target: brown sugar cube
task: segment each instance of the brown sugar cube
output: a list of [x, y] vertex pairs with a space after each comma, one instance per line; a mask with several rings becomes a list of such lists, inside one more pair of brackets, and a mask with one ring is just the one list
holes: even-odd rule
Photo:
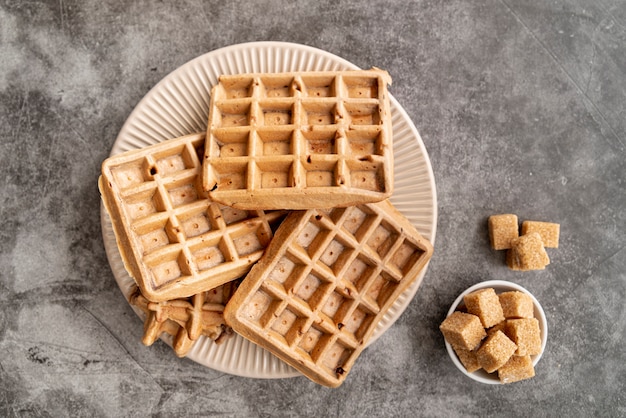
[[515, 352], [517, 348], [516, 344], [501, 331], [498, 331], [486, 339], [476, 353], [479, 364], [489, 373], [491, 373], [495, 371], [505, 364]]
[[500, 331], [504, 332], [505, 330], [506, 324], [506, 320], [502, 321], [497, 324], [486, 330], [487, 336], [488, 337], [495, 333], [495, 332]]
[[523, 318], [519, 319], [510, 319], [506, 321], [505, 334], [517, 345], [517, 349], [515, 355], [519, 356], [532, 355], [537, 355], [541, 353], [541, 336], [538, 319], [534, 318]]
[[451, 346], [467, 350], [474, 350], [486, 335], [486, 333], [478, 317], [474, 315], [455, 311], [440, 324], [440, 329], [445, 339]]
[[533, 232], [514, 239], [511, 242], [512, 248], [511, 248], [513, 260], [511, 260], [511, 265], [524, 271], [531, 270], [543, 270], [550, 262], [549, 258], [545, 249], [540, 234]]
[[509, 291], [498, 294], [498, 296], [505, 318], [530, 318], [534, 317], [534, 308], [532, 298], [527, 294], [520, 291]]
[[476, 351], [472, 351], [459, 348], [452, 346], [457, 356], [469, 374], [470, 373], [475, 372], [481, 368], [481, 367], [477, 360]]
[[534, 232], [539, 233], [543, 241], [544, 247], [551, 248], [558, 248], [559, 243], [560, 225], [556, 223], [543, 222], [535, 221], [524, 221], [522, 224], [522, 235], [528, 234]]
[[464, 302], [468, 312], [479, 317], [484, 328], [489, 328], [505, 319], [499, 299], [493, 288], [487, 288], [472, 292], [464, 296]]
[[488, 227], [491, 247], [495, 250], [511, 249], [511, 240], [519, 236], [519, 229], [517, 216], [513, 214], [501, 214], [490, 216], [488, 220]]
[[510, 249], [506, 251], [506, 265], [512, 270], [521, 271], [522, 269], [519, 263], [514, 250]]
[[498, 376], [500, 381], [504, 384], [511, 383], [531, 378], [535, 376], [535, 370], [530, 356], [512, 356], [507, 363], [498, 369]]

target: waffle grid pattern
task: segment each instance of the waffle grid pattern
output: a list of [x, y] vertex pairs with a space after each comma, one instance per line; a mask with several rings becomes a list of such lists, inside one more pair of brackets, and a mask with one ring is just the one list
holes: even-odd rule
[[[261, 201], [263, 208], [282, 209], [307, 209], [317, 207], [327, 208], [383, 200], [391, 195], [393, 185], [390, 106], [387, 88], [390, 78], [386, 72], [378, 70], [337, 72], [260, 74], [222, 76], [212, 92], [212, 103], [209, 116], [207, 147], [203, 185], [214, 200], [239, 208], [258, 208]], [[304, 191], [310, 198], [302, 199]]]
[[272, 226], [284, 215], [278, 212], [246, 211], [224, 206], [209, 200], [201, 185], [201, 159], [206, 134], [195, 134], [157, 144], [119, 157], [112, 157], [103, 163], [103, 180], [101, 186], [105, 203], [120, 219], [113, 224], [119, 239], [127, 240], [130, 245], [120, 246], [126, 262], [131, 264], [130, 270], [145, 297], [155, 302], [192, 295], [218, 286], [243, 275], [261, 255], [273, 236]]
[[185, 357], [197, 340], [203, 335], [217, 342], [221, 342], [225, 336], [230, 335], [229, 328], [225, 324], [223, 315], [224, 307], [232, 295], [236, 286], [235, 281], [233, 281], [204, 292], [199, 293], [187, 298], [183, 298], [160, 302], [150, 302], [142, 295], [138, 288], [131, 292], [129, 299], [131, 304], [141, 309], [146, 316], [144, 326], [144, 333], [142, 341], [147, 346], [152, 345], [164, 332], [173, 336], [172, 347], [179, 357]]
[[280, 252], [272, 257], [272, 262], [260, 271], [253, 269], [242, 285], [250, 295], [238, 306], [234, 306], [236, 319], [230, 326], [257, 341], [263, 336], [285, 360], [285, 356], [300, 359], [293, 366], [300, 369], [306, 375], [316, 375], [321, 384], [337, 387], [343, 380], [379, 321], [396, 298], [417, 276], [430, 257], [433, 249], [418, 233], [390, 216], [389, 202], [328, 211], [311, 211], [289, 215], [300, 219], [291, 239], [284, 243]]

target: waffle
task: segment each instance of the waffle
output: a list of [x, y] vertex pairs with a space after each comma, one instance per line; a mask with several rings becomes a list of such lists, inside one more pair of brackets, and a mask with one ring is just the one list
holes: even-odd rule
[[190, 297], [161, 302], [150, 302], [143, 296], [137, 287], [132, 290], [129, 298], [129, 302], [143, 311], [146, 316], [144, 324], [144, 333], [142, 341], [147, 346], [151, 345], [164, 333], [174, 336], [172, 346], [176, 354], [184, 358], [198, 338], [203, 335], [219, 343], [224, 337], [230, 335], [230, 328], [225, 325], [223, 314], [224, 307], [236, 287], [236, 283], [233, 281]]
[[226, 323], [242, 336], [267, 349], [317, 383], [335, 388], [344, 381], [355, 361], [365, 347], [377, 325], [397, 298], [418, 276], [432, 255], [432, 245], [386, 200], [382, 202], [328, 210], [295, 211], [289, 214], [277, 231], [264, 256], [250, 271], [226, 306], [224, 313]]
[[186, 297], [211, 289], [244, 275], [260, 257], [273, 236], [272, 226], [284, 217], [284, 212], [247, 211], [226, 207], [210, 200], [201, 187], [201, 160], [205, 138], [205, 133], [189, 135], [111, 157], [103, 162], [99, 185], [104, 205], [110, 216], [120, 252], [126, 268], [148, 300], [156, 302]]
[[376, 69], [364, 71], [307, 72], [261, 74], [223, 75], [212, 89], [207, 134], [207, 142], [203, 174], [203, 186], [213, 200], [241, 209], [302, 209], [339, 207], [380, 201], [390, 196], [393, 188], [393, 161], [391, 115], [387, 85], [392, 82], [387, 72]]

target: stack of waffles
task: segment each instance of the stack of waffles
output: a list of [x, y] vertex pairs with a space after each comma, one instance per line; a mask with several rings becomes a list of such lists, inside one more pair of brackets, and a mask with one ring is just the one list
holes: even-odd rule
[[388, 200], [393, 190], [393, 164], [391, 118], [387, 86], [392, 81], [385, 71], [374, 69], [362, 71], [313, 72], [222, 76], [212, 91], [207, 131], [178, 138], [110, 157], [103, 164], [99, 185], [104, 205], [110, 215], [123, 263], [137, 285], [129, 300], [146, 314], [143, 343], [150, 346], [163, 332], [174, 336], [173, 349], [183, 357], [198, 338], [205, 336], [219, 342], [233, 331], [263, 347], [322, 386], [336, 387], [341, 385], [388, 309], [419, 276], [432, 255], [432, 246]]

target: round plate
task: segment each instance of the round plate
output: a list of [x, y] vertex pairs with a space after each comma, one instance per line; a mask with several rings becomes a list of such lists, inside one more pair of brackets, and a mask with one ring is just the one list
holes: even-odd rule
[[[209, 110], [209, 94], [212, 86], [216, 84], [220, 75], [257, 72], [322, 71], [351, 70], [359, 68], [345, 60], [322, 50], [297, 44], [277, 42], [256, 42], [235, 45], [212, 51], [188, 62], [164, 78], [140, 101], [123, 126], [111, 150], [111, 155], [146, 146], [177, 137], [206, 130]], [[425, 147], [414, 125], [402, 107], [391, 97], [394, 160], [394, 193], [390, 200], [416, 227], [422, 235], [434, 243], [437, 211], [434, 177]], [[280, 378], [298, 376], [298, 372], [265, 350], [237, 335], [219, 345], [202, 336], [194, 345], [186, 357], [207, 367], [230, 374], [259, 378]], [[105, 250], [115, 278], [126, 299], [134, 282], [125, 269], [119, 253], [109, 216], [101, 205], [101, 218]], [[399, 317], [411, 301], [426, 270], [425, 268], [421, 276], [392, 306], [376, 329], [370, 344], [386, 331]], [[162, 339], [171, 345], [171, 338], [165, 334]], [[135, 310], [142, 319], [144, 314]]]

